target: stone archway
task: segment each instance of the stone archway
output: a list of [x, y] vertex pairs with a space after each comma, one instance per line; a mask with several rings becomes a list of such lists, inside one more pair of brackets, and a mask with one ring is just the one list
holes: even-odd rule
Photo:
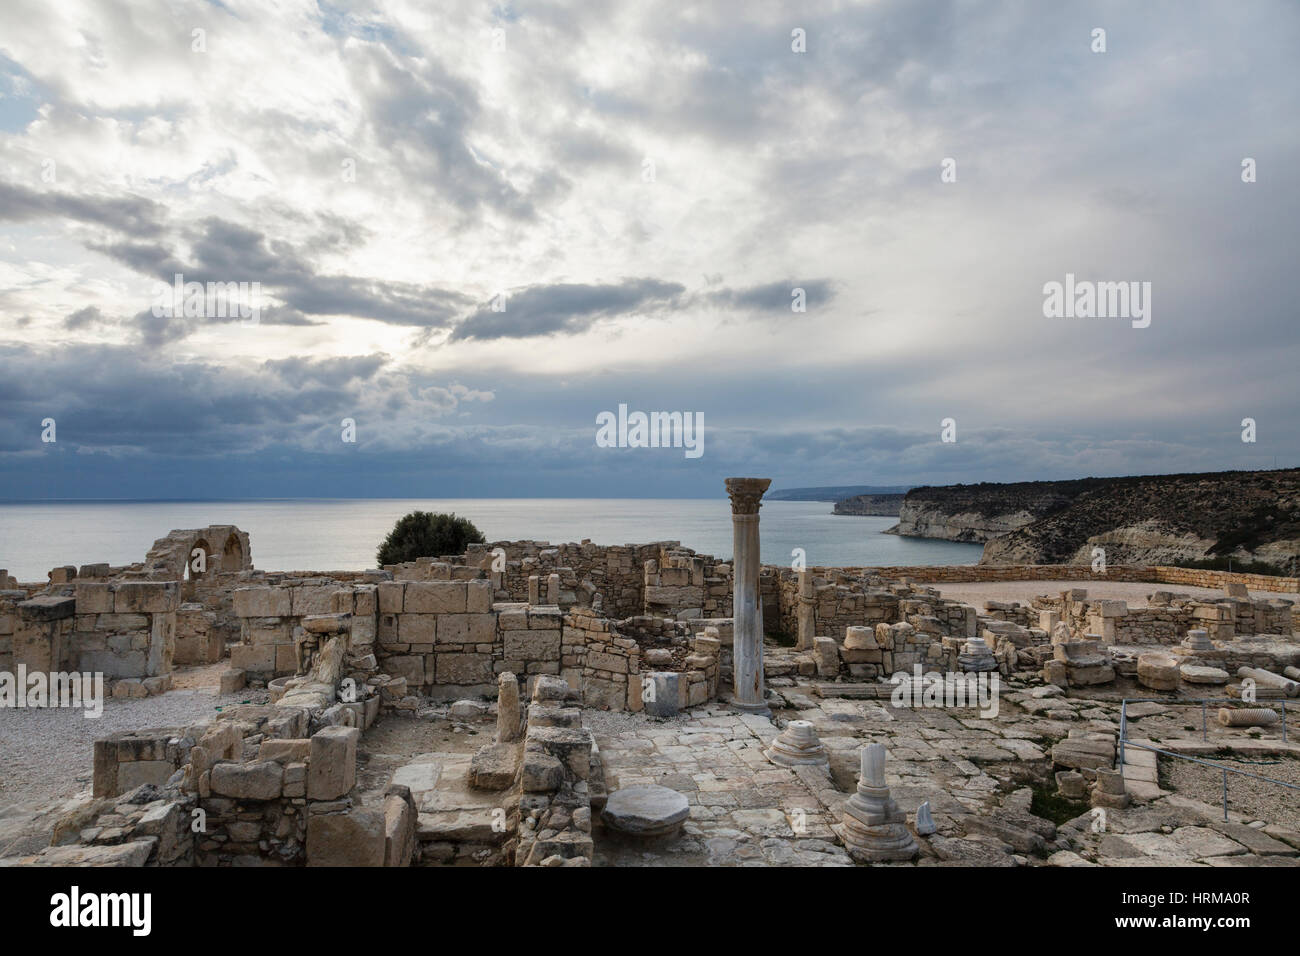
[[241, 540], [237, 532], [232, 532], [228, 537], [222, 551], [222, 569], [232, 571], [244, 569], [246, 561]]
[[213, 570], [213, 549], [205, 537], [195, 537], [184, 554], [184, 580], [188, 582], [200, 579]]

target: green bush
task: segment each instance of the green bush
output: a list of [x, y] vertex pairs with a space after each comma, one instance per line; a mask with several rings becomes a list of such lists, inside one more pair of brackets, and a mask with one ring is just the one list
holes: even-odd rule
[[470, 543], [485, 543], [484, 535], [469, 520], [452, 514], [415, 511], [400, 518], [378, 549], [377, 560], [379, 566], [408, 562], [421, 557], [435, 557], [461, 554]]

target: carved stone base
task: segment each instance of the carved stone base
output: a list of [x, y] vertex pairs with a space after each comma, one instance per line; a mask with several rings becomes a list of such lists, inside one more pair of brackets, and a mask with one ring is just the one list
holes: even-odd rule
[[885, 783], [884, 765], [886, 753], [882, 744], [870, 744], [862, 750], [861, 773], [856, 792], [844, 803], [840, 826], [836, 829], [851, 857], [857, 862], [875, 862], [912, 859], [920, 852], [915, 840], [905, 824], [905, 816], [898, 808]]
[[829, 762], [829, 755], [815, 733], [812, 722], [801, 720], [792, 720], [780, 735], [773, 740], [769, 748], [764, 750], [764, 754], [771, 762], [780, 766], [791, 767], [801, 765], [816, 765], [827, 766]]
[[911, 833], [902, 822], [870, 826], [862, 824], [852, 816], [846, 814], [837, 829], [851, 858], [857, 862], [911, 861], [918, 853], [919, 849]]

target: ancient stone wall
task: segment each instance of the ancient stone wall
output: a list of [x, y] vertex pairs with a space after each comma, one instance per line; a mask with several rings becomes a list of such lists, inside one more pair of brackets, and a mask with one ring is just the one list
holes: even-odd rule
[[561, 676], [580, 692], [587, 706], [620, 710], [639, 707], [639, 648], [636, 640], [619, 634], [615, 625], [589, 608], [573, 607], [566, 612], [553, 605], [531, 605], [525, 602], [492, 602], [491, 581], [481, 578], [470, 580], [393, 581], [340, 587], [337, 582], [305, 580], [287, 585], [242, 588], [234, 593], [234, 606], [242, 624], [243, 641], [231, 649], [231, 664], [253, 679], [265, 681], [294, 674], [298, 667], [297, 643], [304, 633], [305, 622], [317, 615], [350, 615], [350, 658], [373, 654], [375, 669], [402, 681], [406, 688], [443, 700], [494, 694], [499, 673], [511, 672], [530, 682], [538, 675]]
[[[110, 679], [132, 678], [136, 679], [165, 678], [173, 669], [177, 612], [180, 607], [180, 590], [176, 581], [124, 581], [115, 583], [79, 579], [75, 586], [76, 613], [72, 649], [76, 670], [101, 673]], [[170, 686], [165, 682], [147, 688], [147, 693], [158, 693]], [[132, 696], [142, 696], [132, 684]]]
[[[875, 587], [864, 577], [838, 573], [832, 569], [808, 569], [812, 575], [815, 606], [815, 634], [843, 638], [845, 627], [881, 623], [891, 623], [899, 620], [899, 597], [883, 587]], [[765, 574], [760, 580], [772, 580], [780, 632], [792, 636], [798, 633], [798, 573], [788, 568], [764, 568]]]
[[1154, 592], [1146, 608], [1131, 608], [1122, 600], [1087, 600], [1086, 589], [1076, 589], [1056, 597], [1042, 596], [1034, 600], [1033, 607], [1038, 614], [1038, 624], [1048, 630], [1060, 619], [1066, 623], [1075, 639], [1085, 639], [1091, 634], [1110, 644], [1178, 644], [1191, 629], [1205, 629], [1212, 640], [1230, 640], [1239, 635], [1277, 635], [1289, 639], [1293, 632], [1294, 604], [1286, 599], [1262, 599], [1226, 598], [1214, 601], [1198, 600], [1168, 592]]
[[1224, 588], [1229, 584], [1242, 584], [1251, 590], [1291, 593], [1300, 593], [1300, 578], [1263, 575], [1163, 566], [1111, 565], [1103, 572], [1094, 572], [1088, 565], [961, 565], [957, 566], [879, 566], [841, 569], [844, 574], [873, 574], [897, 580], [905, 579], [925, 583], [970, 583], [1004, 581], [1060, 580], [1085, 582], [1106, 581], [1177, 584], [1210, 588]]
[[186, 580], [220, 572], [228, 573], [251, 569], [252, 565], [248, 534], [231, 525], [214, 525], [199, 529], [173, 530], [166, 537], [156, 540], [146, 555], [143, 570], [152, 580]]

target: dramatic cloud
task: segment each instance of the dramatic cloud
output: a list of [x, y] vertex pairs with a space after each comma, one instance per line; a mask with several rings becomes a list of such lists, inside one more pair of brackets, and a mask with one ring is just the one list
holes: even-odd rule
[[[436, 16], [408, 0], [173, 3], [6, 0], [0, 21], [0, 497], [250, 494], [716, 494], [725, 473], [761, 472], [786, 485], [1002, 480], [1300, 464], [1293, 381], [1300, 354], [1292, 278], [1300, 193], [1289, 179], [1300, 153], [1289, 119], [1300, 113], [1300, 87], [1292, 81], [1300, 11], [1284, 0], [1229, 10], [1209, 0], [987, 8], [943, 0], [720, 2], [675, 17], [636, 3], [440, 4]], [[619, 407], [703, 413], [706, 454], [697, 460], [594, 447], [595, 415]], [[1043, 286], [1066, 278], [1152, 284], [1152, 319], [1044, 317]], [[180, 274], [186, 282], [257, 285], [259, 317], [159, 310], [158, 293]], [[59, 442], [40, 442], [43, 418], [57, 418]], [[339, 441], [343, 418], [357, 422], [357, 444]], [[941, 421], [953, 418], [958, 441], [940, 441]], [[1257, 442], [1240, 441], [1244, 419], [1256, 421]], [[1107, 30], [1107, 52], [1091, 50], [1096, 27]]]

